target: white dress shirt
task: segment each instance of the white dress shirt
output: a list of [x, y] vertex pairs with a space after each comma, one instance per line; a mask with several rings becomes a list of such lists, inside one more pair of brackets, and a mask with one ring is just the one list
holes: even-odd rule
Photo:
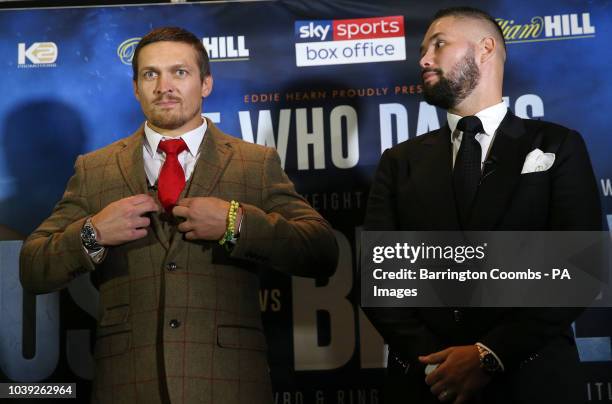
[[[493, 142], [496, 131], [507, 112], [507, 108], [504, 102], [500, 102], [475, 114], [482, 122], [484, 133], [480, 133], [476, 135], [476, 139], [481, 146], [481, 163], [484, 163], [488, 157], [490, 147]], [[453, 156], [453, 168], [455, 163], [456, 157], [460, 147], [463, 133], [456, 128], [459, 120], [463, 117], [447, 112], [447, 120], [451, 133], [451, 137]]]
[[161, 169], [165, 161], [165, 153], [157, 148], [161, 141], [182, 138], [185, 142], [188, 149], [178, 154], [178, 160], [185, 173], [185, 180], [188, 181], [194, 170], [199, 154], [199, 149], [207, 129], [207, 122], [203, 118], [203, 123], [198, 127], [178, 137], [173, 137], [163, 136], [149, 127], [148, 122], [144, 124], [145, 140], [143, 143], [143, 150], [144, 168], [150, 186], [155, 186]]

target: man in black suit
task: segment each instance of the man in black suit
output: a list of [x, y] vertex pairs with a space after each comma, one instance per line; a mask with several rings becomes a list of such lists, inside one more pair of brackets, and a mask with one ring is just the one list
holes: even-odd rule
[[[402, 143], [383, 152], [370, 192], [365, 225], [367, 230], [600, 230], [602, 221], [600, 204], [595, 179], [584, 142], [577, 132], [555, 124], [518, 118], [502, 103], [502, 84], [506, 53], [503, 34], [493, 18], [480, 10], [463, 7], [442, 10], [436, 14], [422, 42], [420, 62], [425, 99], [430, 103], [447, 110], [447, 124], [439, 129]], [[388, 372], [385, 394], [386, 403], [548, 403], [582, 403], [586, 401], [574, 337], [570, 325], [581, 309], [551, 308], [433, 308], [425, 309], [393, 308], [365, 308], [366, 313], [389, 345]], [[427, 364], [438, 364], [436, 369], [425, 377], [424, 371]]]

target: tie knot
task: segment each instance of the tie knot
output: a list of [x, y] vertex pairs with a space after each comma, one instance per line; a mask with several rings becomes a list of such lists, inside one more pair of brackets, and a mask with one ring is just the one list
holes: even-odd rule
[[166, 155], [177, 155], [188, 148], [182, 137], [178, 139], [173, 139], [159, 142], [158, 149], [166, 153]]
[[457, 128], [463, 132], [475, 135], [484, 131], [481, 120], [475, 116], [465, 116], [459, 120], [458, 125], [457, 123]]

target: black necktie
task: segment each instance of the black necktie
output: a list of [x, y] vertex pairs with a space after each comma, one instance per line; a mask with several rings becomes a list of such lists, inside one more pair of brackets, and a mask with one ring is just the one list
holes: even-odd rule
[[475, 138], [476, 134], [484, 132], [480, 119], [475, 116], [467, 116], [460, 119], [456, 128], [463, 132], [461, 144], [455, 160], [453, 175], [453, 183], [456, 203], [462, 228], [467, 224], [470, 214], [473, 201], [476, 194], [481, 174], [481, 147], [479, 143]]

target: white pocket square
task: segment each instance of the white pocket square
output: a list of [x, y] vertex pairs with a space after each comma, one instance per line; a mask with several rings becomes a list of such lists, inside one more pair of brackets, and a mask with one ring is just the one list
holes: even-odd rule
[[525, 174], [529, 173], [546, 171], [552, 166], [555, 160], [555, 153], [545, 153], [541, 150], [536, 148], [527, 155], [522, 169], [521, 174]]

